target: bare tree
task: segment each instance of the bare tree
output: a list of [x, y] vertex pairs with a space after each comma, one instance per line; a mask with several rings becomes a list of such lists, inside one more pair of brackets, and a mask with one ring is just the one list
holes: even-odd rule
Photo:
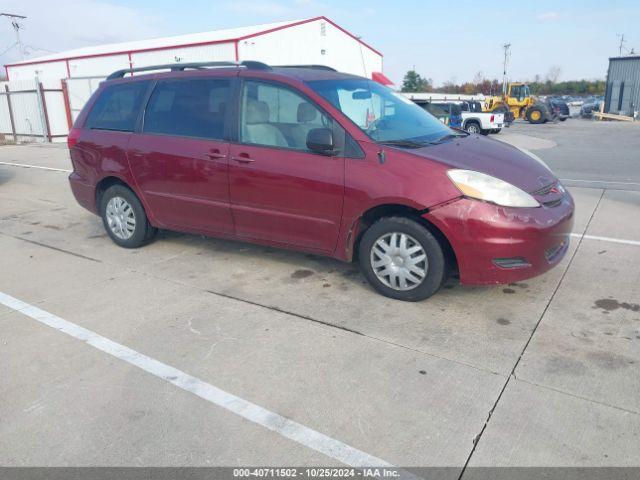
[[556, 83], [559, 79], [562, 72], [562, 70], [560, 66], [554, 65], [549, 70], [545, 79], [551, 83]]
[[472, 83], [475, 85], [482, 85], [485, 79], [484, 73], [482, 71], [478, 71], [475, 75]]

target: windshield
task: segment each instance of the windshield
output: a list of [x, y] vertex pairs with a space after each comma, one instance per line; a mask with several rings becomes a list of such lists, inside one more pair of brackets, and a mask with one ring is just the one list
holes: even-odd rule
[[405, 144], [402, 146], [418, 146], [429, 144], [445, 138], [449, 138], [457, 133], [447, 127], [440, 121], [405, 97], [376, 82], [364, 79], [336, 79], [307, 82], [309, 86], [347, 116], [366, 134], [372, 139], [380, 143], [388, 143]]

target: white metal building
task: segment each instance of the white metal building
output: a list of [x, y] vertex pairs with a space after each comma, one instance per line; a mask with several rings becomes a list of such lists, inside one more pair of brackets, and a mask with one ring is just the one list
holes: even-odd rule
[[53, 54], [4, 66], [9, 80], [31, 80], [36, 76], [41, 79], [50, 78], [104, 77], [115, 70], [181, 62], [230, 61], [257, 60], [271, 65], [304, 64], [323, 64], [347, 72], [386, 82], [386, 78], [382, 74], [383, 61], [382, 54], [324, 16], [302, 20], [276, 23], [114, 44], [89, 47]]

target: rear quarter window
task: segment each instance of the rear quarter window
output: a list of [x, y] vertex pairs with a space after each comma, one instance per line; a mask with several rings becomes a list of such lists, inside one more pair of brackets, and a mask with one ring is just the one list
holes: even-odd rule
[[144, 98], [145, 93], [149, 85], [150, 81], [138, 81], [118, 84], [106, 87], [100, 94], [93, 106], [89, 114], [85, 123], [85, 128], [130, 132], [134, 130], [136, 120]]

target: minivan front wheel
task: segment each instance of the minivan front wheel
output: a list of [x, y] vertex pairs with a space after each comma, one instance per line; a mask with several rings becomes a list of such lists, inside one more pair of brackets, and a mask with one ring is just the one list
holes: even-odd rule
[[127, 248], [136, 248], [144, 245], [150, 241], [156, 233], [156, 229], [150, 225], [141, 203], [135, 194], [129, 189], [122, 185], [113, 185], [107, 189], [101, 197], [100, 211], [105, 229], [112, 240], [120, 246]]
[[379, 293], [392, 298], [407, 301], [420, 301], [433, 295], [442, 285], [445, 275], [445, 259], [438, 240], [421, 224], [409, 218], [401, 217], [388, 217], [378, 221], [365, 232], [361, 240], [359, 250], [359, 262], [368, 281]]

